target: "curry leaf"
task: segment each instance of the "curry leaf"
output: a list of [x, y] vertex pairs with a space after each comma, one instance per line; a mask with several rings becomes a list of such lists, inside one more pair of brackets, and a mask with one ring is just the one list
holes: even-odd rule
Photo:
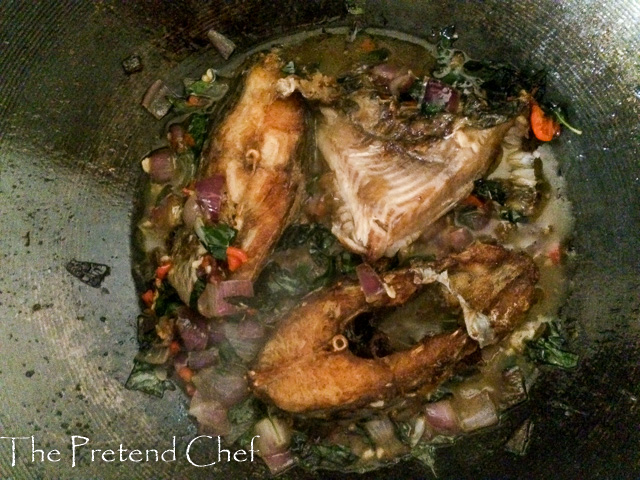
[[555, 366], [566, 369], [574, 368], [578, 365], [579, 356], [564, 349], [565, 339], [561, 334], [559, 326], [557, 322], [553, 321], [548, 323], [547, 330], [544, 335], [536, 340], [527, 343], [527, 354], [529, 358], [537, 362]]
[[134, 365], [129, 377], [125, 384], [125, 388], [131, 390], [135, 390], [161, 398], [166, 390], [175, 390], [175, 385], [170, 381], [159, 377], [157, 373], [159, 367], [146, 363], [138, 361], [134, 361]]

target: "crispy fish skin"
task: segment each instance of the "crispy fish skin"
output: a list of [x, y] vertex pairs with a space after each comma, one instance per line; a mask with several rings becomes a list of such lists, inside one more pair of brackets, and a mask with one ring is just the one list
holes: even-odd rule
[[[249, 260], [229, 275], [230, 280], [254, 280], [284, 229], [295, 215], [299, 206], [303, 183], [300, 154], [305, 124], [305, 112], [301, 101], [295, 96], [280, 99], [274, 87], [281, 76], [282, 61], [277, 54], [272, 52], [261, 56], [246, 74], [240, 97], [217, 129], [213, 130], [206, 150], [203, 154], [205, 164], [198, 178], [206, 178], [216, 175], [224, 175], [223, 200], [220, 212], [220, 221], [235, 228], [239, 232], [233, 245], [243, 249]], [[185, 226], [178, 233], [171, 251], [174, 267], [169, 273], [169, 280], [185, 303], [189, 302], [196, 276], [198, 261], [205, 252], [191, 229]]]
[[[396, 352], [383, 358], [367, 359], [358, 357], [346, 349], [337, 351], [332, 348], [332, 339], [343, 332], [347, 323], [361, 313], [377, 308], [404, 304], [425, 284], [436, 281], [435, 277], [426, 278], [419, 266], [387, 273], [382, 279], [395, 294], [394, 299], [387, 296], [368, 304], [359, 285], [347, 282], [315, 292], [306, 297], [301, 306], [285, 316], [271, 339], [266, 344], [249, 374], [252, 389], [256, 395], [270, 400], [283, 410], [311, 415], [358, 407], [374, 401], [385, 400], [417, 390], [429, 391], [450, 376], [459, 362], [480, 347], [463, 327], [453, 332], [425, 338], [409, 350]], [[531, 258], [524, 254], [511, 252], [499, 246], [475, 244], [466, 251], [425, 267], [438, 274], [446, 272], [454, 292], [463, 296], [468, 305], [489, 318], [494, 329], [494, 341], [501, 339], [519, 323], [533, 302], [535, 285], [538, 279], [538, 271]]]
[[283, 63], [278, 55], [272, 52], [264, 56], [249, 72], [239, 101], [212, 136], [206, 155], [207, 163], [205, 177], [221, 174], [226, 177], [225, 190], [226, 198], [220, 213], [221, 220], [239, 230], [235, 245], [245, 251], [249, 260], [233, 273], [232, 278], [253, 280], [257, 275], [270, 251], [295, 212], [302, 183], [302, 170], [297, 158], [303, 135], [305, 120], [305, 113], [300, 99], [295, 96], [281, 98], [276, 91], [276, 83], [281, 78]]

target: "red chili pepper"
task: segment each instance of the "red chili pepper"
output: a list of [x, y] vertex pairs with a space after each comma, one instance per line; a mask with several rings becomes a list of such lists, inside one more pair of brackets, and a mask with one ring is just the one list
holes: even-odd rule
[[142, 302], [143, 301], [144, 302], [146, 306], [150, 308], [153, 305], [155, 294], [154, 290], [150, 289], [141, 295]]
[[234, 247], [228, 247], [226, 251], [228, 268], [232, 272], [238, 269], [242, 265], [248, 261], [248, 257], [246, 253], [241, 249]]
[[162, 265], [158, 266], [156, 270], [155, 275], [157, 279], [164, 280], [167, 276], [172, 266], [173, 265], [169, 262]]

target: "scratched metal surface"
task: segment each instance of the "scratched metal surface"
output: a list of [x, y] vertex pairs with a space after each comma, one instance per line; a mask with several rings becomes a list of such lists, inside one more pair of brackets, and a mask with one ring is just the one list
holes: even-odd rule
[[[214, 478], [225, 475], [241, 478], [263, 478], [265, 469], [238, 464], [197, 469], [186, 461], [183, 449], [196, 432], [186, 414], [184, 397], [173, 391], [160, 400], [123, 389], [135, 351], [134, 320], [139, 308], [130, 263], [130, 220], [139, 173], [138, 160], [158, 138], [161, 126], [137, 105], [147, 86], [158, 77], [173, 83], [205, 64], [221, 62], [204, 40], [204, 31], [213, 26], [226, 33], [244, 50], [264, 38], [290, 32], [302, 25], [352, 22], [341, 2], [326, 0], [303, 2], [214, 1], [203, 5], [198, 1], [165, 2], [149, 0], [142, 2], [0, 2], [0, 349], [0, 436], [34, 436], [38, 449], [60, 450], [60, 462], [31, 463], [29, 440], [17, 442], [17, 464], [12, 467], [10, 443], [0, 443], [0, 478]], [[441, 478], [547, 478], [552, 470], [556, 478], [637, 478], [640, 473], [639, 455], [640, 337], [640, 59], [640, 4], [634, 0], [596, 1], [381, 1], [367, 3], [361, 23], [428, 36], [432, 30], [454, 22], [462, 36], [458, 45], [475, 56], [549, 68], [551, 95], [571, 102], [574, 121], [586, 131], [582, 137], [564, 135], [556, 146], [578, 218], [574, 245], [577, 256], [572, 295], [563, 311], [571, 337], [571, 348], [582, 356], [579, 369], [571, 372], [545, 371], [532, 392], [532, 401], [507, 420], [514, 425], [528, 417], [534, 422], [534, 437], [526, 457], [516, 457], [500, 448], [505, 438], [504, 427], [467, 440], [462, 447], [440, 451], [435, 468]], [[174, 435], [178, 444], [176, 462], [107, 463], [82, 456], [73, 468], [69, 448], [72, 434], [89, 438], [92, 448], [169, 449]], [[98, 290], [85, 285], [66, 273], [63, 265], [71, 258], [109, 264], [112, 272]], [[361, 476], [365, 478], [433, 478], [430, 470], [411, 462]], [[135, 52], [143, 58], [144, 71], [127, 77], [120, 67], [121, 60]], [[286, 478], [349, 478], [335, 474], [307, 474], [294, 470]], [[210, 454], [200, 448], [200, 462]]]

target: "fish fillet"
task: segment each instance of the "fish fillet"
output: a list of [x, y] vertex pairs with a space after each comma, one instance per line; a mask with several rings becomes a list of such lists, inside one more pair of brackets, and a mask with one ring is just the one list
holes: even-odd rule
[[[224, 175], [223, 200], [220, 211], [220, 221], [235, 228], [239, 232], [233, 245], [243, 249], [249, 260], [230, 275], [229, 279], [254, 280], [280, 235], [296, 212], [303, 182], [299, 156], [305, 124], [305, 112], [301, 101], [296, 97], [281, 98], [274, 87], [281, 76], [282, 61], [275, 52], [263, 56], [247, 73], [239, 100], [218, 128], [213, 131], [206, 152], [202, 155], [206, 162], [199, 178]], [[183, 259], [183, 265], [174, 264], [168, 279], [178, 292], [182, 300], [188, 304], [196, 278], [195, 273], [202, 252], [191, 231], [178, 233], [172, 252], [173, 259]]]
[[318, 414], [331, 410], [357, 408], [371, 402], [388, 399], [419, 389], [425, 391], [434, 388], [451, 375], [459, 362], [480, 347], [465, 327], [452, 332], [424, 338], [409, 350], [395, 352], [382, 358], [370, 359], [358, 357], [346, 349], [337, 351], [332, 348], [332, 340], [343, 332], [350, 321], [360, 314], [374, 309], [399, 305], [409, 300], [424, 285], [438, 281], [437, 275], [447, 273], [450, 291], [464, 299], [469, 310], [465, 312], [465, 319], [480, 315], [489, 319], [491, 343], [497, 342], [517, 325], [533, 303], [535, 285], [538, 279], [538, 271], [532, 259], [526, 255], [509, 251], [499, 246], [475, 244], [461, 253], [432, 264], [389, 272], [382, 277], [393, 293], [394, 297], [385, 296], [369, 304], [359, 284], [347, 282], [312, 293], [295, 309], [282, 318], [275, 333], [262, 350], [249, 374], [252, 388], [257, 395], [270, 400], [283, 410], [299, 413]]
[[[333, 192], [337, 199], [337, 208], [332, 219], [332, 231], [347, 247], [372, 259], [393, 255], [401, 248], [414, 241], [423, 230], [451, 209], [471, 192], [474, 181], [485, 174], [496, 157], [502, 138], [510, 126], [510, 122], [486, 129], [467, 127], [457, 129], [450, 137], [436, 140], [432, 139], [417, 147], [413, 145], [409, 148], [394, 143], [391, 149], [388, 142], [366, 137], [349, 118], [333, 108], [323, 107], [317, 131], [317, 144], [333, 175]], [[419, 155], [414, 155], [419, 147]]]

